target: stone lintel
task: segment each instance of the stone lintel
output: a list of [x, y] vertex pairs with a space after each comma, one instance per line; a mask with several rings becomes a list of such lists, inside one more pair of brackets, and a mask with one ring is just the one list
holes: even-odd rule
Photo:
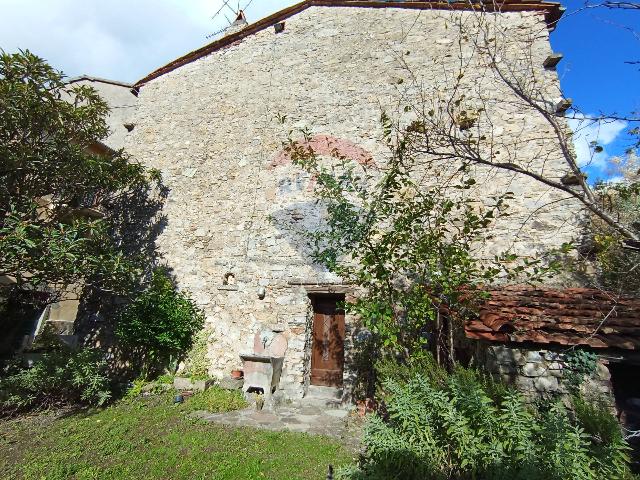
[[353, 291], [353, 287], [351, 285], [333, 284], [320, 284], [315, 282], [311, 282], [299, 281], [290, 281], [288, 285], [295, 286], [303, 286], [308, 294], [344, 294], [349, 293]]
[[236, 285], [220, 285], [216, 288], [218, 288], [218, 290], [231, 291], [236, 291], [238, 290], [238, 286]]

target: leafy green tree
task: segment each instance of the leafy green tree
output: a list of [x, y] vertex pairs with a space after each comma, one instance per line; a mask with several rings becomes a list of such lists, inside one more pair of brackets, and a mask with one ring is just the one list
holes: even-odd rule
[[178, 292], [165, 269], [159, 268], [154, 271], [149, 285], [133, 302], [125, 307], [118, 320], [116, 327], [116, 334], [135, 366], [142, 369], [144, 373], [153, 373], [157, 370], [168, 366], [180, 357], [186, 354], [192, 346], [197, 332], [204, 326], [204, 313], [195, 304], [186, 292]]
[[[621, 235], [597, 217], [591, 216], [584, 250], [586, 262], [578, 264], [582, 269], [585, 265], [595, 267], [595, 273], [590, 280], [599, 288], [618, 293], [635, 295], [640, 294], [640, 250], [623, 247]], [[601, 184], [595, 190], [602, 205], [614, 215], [629, 223], [631, 227], [640, 230], [640, 182], [623, 179], [620, 183], [612, 184]]]
[[124, 291], [139, 278], [143, 265], [141, 259], [123, 253], [110, 233], [111, 218], [108, 209], [93, 210], [94, 215], [86, 215], [86, 206], [106, 207], [125, 200], [129, 195], [151, 188], [154, 181], [159, 181], [159, 174], [133, 161], [122, 151], [112, 151], [100, 143], [109, 135], [105, 119], [109, 108], [92, 87], [66, 84], [62, 73], [28, 51], [11, 54], [0, 51], [0, 276], [11, 277], [18, 288], [42, 287], [61, 291], [73, 285], [90, 285], [113, 291]]

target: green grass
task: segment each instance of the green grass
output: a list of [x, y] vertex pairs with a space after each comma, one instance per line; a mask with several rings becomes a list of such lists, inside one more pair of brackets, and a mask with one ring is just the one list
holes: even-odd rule
[[237, 410], [246, 407], [247, 403], [239, 392], [231, 392], [215, 387], [196, 394], [192, 397], [187, 399], [182, 408], [189, 411], [205, 410], [212, 413], [217, 413], [226, 411]]
[[0, 422], [0, 471], [3, 479], [191, 479], [324, 479], [328, 464], [343, 465], [353, 460], [347, 450], [331, 439], [288, 432], [272, 432], [246, 428], [234, 429], [189, 418], [188, 412], [201, 409], [221, 411], [242, 407], [240, 396], [216, 389], [192, 397], [182, 405], [172, 405], [172, 393], [141, 400], [128, 400], [107, 408], [56, 419], [46, 415]]

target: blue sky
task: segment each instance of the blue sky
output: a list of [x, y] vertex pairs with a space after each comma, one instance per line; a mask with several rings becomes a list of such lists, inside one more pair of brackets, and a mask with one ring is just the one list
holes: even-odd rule
[[[631, 65], [624, 62], [640, 60], [640, 11], [595, 9], [584, 9], [577, 12], [585, 3], [581, 1], [572, 0], [563, 2], [567, 10], [551, 38], [553, 49], [564, 54], [564, 58], [557, 68], [565, 95], [573, 99], [576, 106], [585, 114], [615, 113], [624, 117], [636, 112], [640, 113], [640, 64]], [[576, 146], [578, 152], [584, 159], [587, 142], [598, 134], [605, 151], [596, 158], [593, 165], [586, 167], [591, 179], [605, 178], [606, 174], [601, 167], [609, 155], [621, 155], [629, 147], [631, 140], [625, 133], [627, 124], [623, 122], [614, 122], [596, 127], [587, 127], [582, 139], [578, 139]]]
[[[158, 67], [208, 42], [206, 36], [227, 25], [224, 15], [233, 17], [229, 9], [225, 9], [214, 19], [210, 18], [221, 8], [222, 0], [21, 0], [0, 0], [2, 23], [0, 30], [0, 47], [7, 51], [28, 48], [71, 76], [86, 74], [125, 81], [134, 82]], [[582, 0], [565, 0], [567, 11], [551, 38], [553, 48], [566, 56], [557, 68], [565, 94], [586, 114], [613, 112], [625, 116], [640, 109], [640, 65], [628, 65], [625, 61], [640, 60], [640, 11], [585, 10], [573, 13], [584, 5]], [[604, 177], [607, 156], [622, 154], [631, 142], [624, 134], [628, 126], [625, 122], [613, 122], [598, 126], [582, 126], [581, 137], [576, 140], [577, 151], [583, 162], [589, 159], [588, 141], [597, 137], [606, 149], [587, 168], [591, 179]], [[299, 0], [231, 0], [232, 5], [246, 6], [248, 21], [252, 22], [292, 4]]]

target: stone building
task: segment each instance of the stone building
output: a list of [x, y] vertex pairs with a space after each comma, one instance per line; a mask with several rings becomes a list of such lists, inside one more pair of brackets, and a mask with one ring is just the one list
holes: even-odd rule
[[91, 87], [96, 90], [103, 100], [108, 103], [110, 110], [107, 121], [110, 132], [104, 143], [107, 147], [116, 150], [123, 148], [125, 137], [131, 125], [131, 120], [135, 110], [137, 98], [132, 91], [133, 85], [125, 82], [116, 81], [87, 75], [84, 75], [67, 80], [67, 85], [86, 85]]
[[[485, 13], [467, 3], [307, 0], [247, 26], [240, 16], [225, 36], [154, 71], [133, 86], [137, 101], [123, 145], [137, 160], [160, 170], [170, 191], [164, 210], [168, 221], [156, 244], [182, 289], [189, 290], [205, 312], [211, 335], [208, 355], [211, 375], [221, 379], [242, 366], [241, 354], [276, 351], [285, 357], [278, 387], [286, 397], [301, 397], [313, 385], [348, 387], [352, 376], [348, 359], [358, 327], [356, 320], [338, 310], [337, 303], [353, 293], [350, 286], [312, 262], [301, 238], [292, 231], [298, 228], [315, 228], [322, 219], [313, 198], [313, 181], [294, 166], [282, 146], [291, 132], [308, 129], [307, 146], [326, 158], [333, 152], [371, 168], [384, 168], [387, 151], [382, 141], [381, 112], [386, 111], [407, 122], [412, 119], [399, 102], [417, 101], [425, 91], [435, 92], [460, 72], [462, 56], [466, 61], [462, 87], [482, 90], [494, 114], [496, 138], [521, 140], [523, 158], [535, 164], [540, 148], [551, 154], [539, 167], [561, 178], [566, 172], [547, 124], [519, 109], [513, 92], [503, 89], [490, 73], [491, 69], [454, 26], [487, 18], [506, 32], [506, 53], [517, 58], [527, 50], [546, 105], [554, 105], [560, 92], [557, 74], [547, 61], [552, 55], [548, 34], [561, 14], [560, 4], [532, 1], [507, 0], [498, 6], [484, 6]], [[576, 237], [578, 208], [570, 202], [555, 210], [543, 206], [561, 200], [560, 194], [524, 177], [478, 170], [480, 199], [509, 190], [514, 192], [511, 218], [496, 223], [493, 237], [485, 242], [484, 251], [488, 256], [509, 247], [518, 252], [533, 255]], [[539, 209], [534, 222], [528, 217]]]
[[640, 398], [640, 386], [633, 378], [640, 362], [640, 300], [627, 296], [620, 296], [594, 289], [580, 288], [555, 289], [520, 286], [507, 286], [493, 292], [480, 310], [478, 318], [467, 322], [465, 329], [467, 338], [475, 340], [476, 361], [507, 383], [515, 385], [531, 398], [568, 393], [568, 376], [580, 369], [572, 365], [570, 358], [578, 349], [593, 352], [594, 365], [590, 372], [575, 372], [585, 376], [583, 388], [585, 393], [614, 397], [619, 410], [624, 412], [628, 398]]

